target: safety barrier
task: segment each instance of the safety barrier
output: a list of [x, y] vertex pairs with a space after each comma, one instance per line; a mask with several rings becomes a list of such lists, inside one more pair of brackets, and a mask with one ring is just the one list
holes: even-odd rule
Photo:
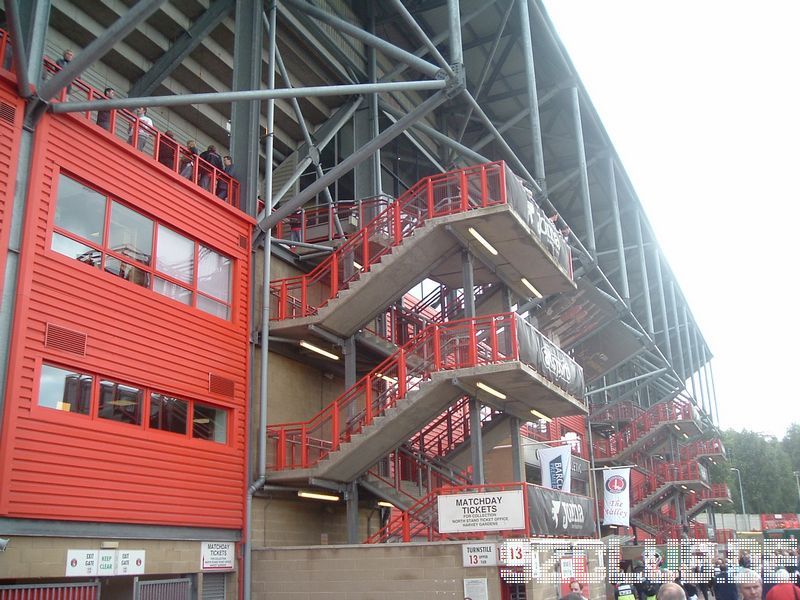
[[82, 582], [80, 583], [57, 583], [4, 585], [0, 586], [0, 600], [94, 600], [100, 597], [100, 582]]
[[681, 460], [685, 460], [702, 456], [717, 456], [722, 458], [726, 458], [726, 452], [721, 440], [715, 438], [710, 440], [700, 440], [681, 446], [680, 453]]

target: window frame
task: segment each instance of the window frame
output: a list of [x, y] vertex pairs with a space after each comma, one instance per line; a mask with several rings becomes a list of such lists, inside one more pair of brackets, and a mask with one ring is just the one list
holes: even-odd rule
[[[232, 439], [233, 422], [236, 416], [236, 408], [224, 405], [209, 399], [192, 398], [185, 395], [169, 392], [157, 387], [135, 383], [127, 379], [114, 376], [109, 376], [89, 368], [70, 366], [61, 362], [44, 358], [37, 363], [34, 391], [32, 399], [32, 407], [46, 415], [59, 415], [56, 420], [63, 422], [67, 419], [76, 419], [93, 423], [101, 423], [105, 427], [120, 428], [124, 431], [138, 431], [156, 435], [161, 439], [170, 439], [189, 443], [212, 444], [216, 448], [233, 448]], [[41, 404], [40, 397], [42, 391], [41, 380], [44, 366], [79, 373], [83, 376], [91, 377], [89, 408], [88, 414], [69, 411]], [[100, 415], [100, 406], [101, 384], [103, 380], [141, 390], [143, 398], [140, 409], [141, 413], [140, 423], [134, 424], [107, 418]], [[181, 433], [150, 426], [150, 415], [153, 393], [176, 399], [187, 403], [187, 410], [185, 431]], [[196, 403], [226, 413], [225, 442], [194, 436], [193, 430]]]
[[[53, 187], [51, 217], [47, 248], [48, 252], [67, 259], [88, 265], [91, 269], [95, 269], [118, 280], [122, 279], [140, 289], [146, 289], [160, 297], [185, 307], [189, 307], [201, 313], [230, 323], [235, 320], [234, 310], [235, 286], [237, 267], [237, 259], [220, 251], [203, 241], [193, 236], [187, 235], [169, 223], [152, 217], [112, 194], [102, 191], [82, 178], [60, 169], [55, 177], [56, 183]], [[59, 198], [60, 181], [63, 176], [97, 193], [105, 198], [105, 211], [100, 244], [67, 230], [56, 223], [56, 215]], [[109, 246], [109, 240], [113, 202], [149, 220], [152, 225], [151, 238], [152, 242], [149, 264], [145, 264], [116, 251]], [[190, 241], [193, 245], [192, 282], [188, 283], [156, 269], [159, 225]], [[199, 259], [201, 246], [205, 246], [209, 250], [230, 261], [228, 300], [216, 297], [199, 289]], [[87, 247], [100, 254], [99, 265], [90, 264], [57, 251], [53, 247], [53, 239], [56, 234]], [[106, 270], [106, 266], [108, 258], [115, 259], [147, 273], [148, 282], [145, 286], [126, 279]], [[189, 291], [191, 295], [191, 303], [187, 304], [159, 292], [155, 288], [156, 277]], [[198, 304], [199, 295], [226, 308], [228, 316], [226, 319], [203, 309]]]

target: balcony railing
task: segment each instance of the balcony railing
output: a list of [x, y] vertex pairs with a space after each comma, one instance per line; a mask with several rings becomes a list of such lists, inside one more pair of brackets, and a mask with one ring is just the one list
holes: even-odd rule
[[724, 458], [726, 455], [726, 451], [720, 439], [712, 439], [710, 440], [703, 440], [697, 441], [681, 446], [680, 451], [681, 460], [686, 460], [703, 456], [718, 456]]
[[[144, 122], [135, 114], [125, 109], [108, 110], [108, 127], [103, 127], [118, 139], [138, 149], [158, 162], [166, 168], [197, 184], [221, 201], [239, 208], [240, 185], [238, 181], [231, 175], [215, 167], [154, 127]], [[60, 102], [73, 101], [91, 101], [105, 98], [104, 94], [81, 79], [74, 79], [68, 87], [63, 89], [55, 100]], [[52, 60], [44, 59], [45, 72], [51, 76], [61, 69]], [[96, 124], [96, 110], [76, 114]]]
[[372, 423], [374, 419], [407, 398], [409, 393], [418, 389], [436, 372], [518, 361], [528, 365], [549, 381], [577, 399], [583, 399], [583, 380], [581, 368], [530, 325], [513, 312], [430, 325], [416, 338], [402, 347], [309, 421], [275, 425], [268, 427], [268, 437], [272, 445], [272, 469], [277, 470], [312, 467]]

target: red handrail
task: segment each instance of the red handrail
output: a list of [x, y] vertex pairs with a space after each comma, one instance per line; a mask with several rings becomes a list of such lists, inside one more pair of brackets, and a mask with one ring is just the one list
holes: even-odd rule
[[721, 440], [716, 438], [709, 440], [704, 440], [696, 441], [680, 447], [680, 456], [682, 460], [687, 460], [691, 458], [695, 458], [701, 456], [717, 456], [726, 457], [726, 452]]
[[495, 162], [428, 177], [421, 180], [332, 253], [310, 273], [299, 276], [275, 280], [269, 284], [273, 296], [271, 320], [279, 320], [308, 316], [314, 314], [361, 276], [361, 272], [367, 272], [395, 247], [425, 223], [428, 219], [507, 203], [505, 165], [501, 162]]
[[[361, 228], [395, 200], [389, 196], [379, 196], [357, 201], [340, 201], [328, 204], [303, 208], [284, 218], [276, 225], [275, 236], [280, 239], [288, 239], [287, 235], [292, 234], [295, 240], [310, 243], [317, 243], [347, 238]], [[341, 233], [336, 225], [337, 218], [342, 228]], [[259, 204], [259, 213], [263, 208], [263, 204]]]
[[406, 397], [408, 393], [416, 389], [435, 372], [519, 360], [518, 346], [516, 342], [516, 317], [514, 312], [431, 325], [421, 334], [379, 365], [309, 421], [268, 426], [268, 437], [274, 445], [272, 468], [276, 470], [311, 467], [367, 426], [377, 417]]
[[[231, 175], [205, 161], [185, 147], [155, 128], [143, 122], [133, 113], [124, 109], [109, 110], [109, 132], [126, 143], [132, 145], [151, 157], [165, 167], [202, 187], [216, 198], [238, 208], [240, 191], [239, 182]], [[105, 98], [104, 94], [81, 79], [74, 79], [67, 88], [62, 90], [56, 100], [63, 103], [69, 99], [75, 101], [91, 101]], [[44, 58], [45, 71], [51, 75], [61, 70], [52, 60]], [[80, 113], [87, 121], [92, 121], [92, 111]]]

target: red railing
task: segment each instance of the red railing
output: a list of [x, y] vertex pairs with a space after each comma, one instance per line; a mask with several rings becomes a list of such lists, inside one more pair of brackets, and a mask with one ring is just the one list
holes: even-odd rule
[[268, 427], [268, 437], [272, 444], [273, 469], [278, 470], [311, 467], [367, 426], [377, 417], [407, 397], [409, 393], [417, 389], [435, 372], [519, 360], [519, 352], [516, 331], [517, 324], [514, 312], [431, 325], [416, 338], [397, 351], [309, 421], [276, 425]]
[[701, 490], [686, 496], [686, 506], [687, 510], [691, 510], [706, 501], [722, 501], [731, 502], [731, 494], [730, 490], [726, 484], [713, 483], [710, 490], [706, 489]]
[[360, 278], [361, 274], [367, 272], [429, 219], [507, 203], [505, 165], [501, 161], [471, 167], [422, 179], [395, 202], [385, 209], [332, 253], [310, 273], [300, 276], [276, 280], [269, 284], [273, 296], [271, 320], [280, 320], [313, 315], [352, 283]]
[[[176, 141], [140, 119], [137, 115], [125, 109], [109, 110], [107, 131], [119, 139], [135, 147], [158, 162], [166, 168], [197, 184], [220, 200], [238, 208], [240, 191], [239, 182], [231, 175], [215, 167]], [[71, 101], [91, 101], [105, 98], [104, 94], [81, 79], [74, 79], [68, 87], [62, 90], [56, 100], [60, 102]], [[45, 71], [51, 75], [59, 71], [60, 67], [48, 58], [44, 60]], [[88, 121], [97, 122], [92, 110], [80, 113]]]
[[663, 544], [670, 540], [675, 540], [687, 537], [690, 539], [708, 539], [708, 532], [707, 527], [703, 524], [694, 522], [685, 526], [673, 524], [666, 528], [656, 535], [656, 543]]
[[606, 421], [618, 422], [621, 421], [631, 421], [645, 413], [645, 409], [628, 401], [621, 401], [610, 405], [594, 407], [591, 413], [591, 421], [594, 423]]
[[8, 71], [14, 72], [14, 67], [11, 55], [11, 50], [12, 48], [8, 32], [0, 28], [0, 66], [4, 69]]
[[[369, 475], [395, 490], [398, 494], [415, 503], [421, 497], [429, 494], [436, 489], [449, 486], [464, 486], [473, 484], [469, 469], [461, 470], [435, 464], [424, 455], [414, 449], [401, 446], [376, 464], [373, 468], [368, 471]], [[417, 495], [408, 494], [406, 486], [416, 486]]]
[[715, 531], [716, 543], [724, 544], [731, 540], [735, 538], [735, 531], [732, 529], [716, 529]]
[[595, 458], [613, 458], [645, 437], [655, 428], [662, 423], [693, 419], [692, 405], [674, 400], [655, 405], [642, 414], [636, 417], [625, 427], [608, 438], [602, 438], [595, 440], [593, 446]]
[[665, 482], [698, 481], [705, 481], [706, 477], [703, 476], [700, 467], [696, 461], [688, 461], [679, 463], [661, 463], [656, 466], [656, 470], [659, 480]]
[[281, 239], [288, 239], [310, 243], [317, 243], [347, 238], [361, 228], [392, 203], [394, 199], [388, 196], [378, 196], [356, 202], [350, 201], [341, 201], [323, 205], [303, 208], [283, 219], [275, 227], [275, 237]]
[[680, 451], [681, 460], [686, 460], [703, 456], [719, 456], [724, 458], [726, 455], [726, 451], [720, 439], [712, 439], [710, 440], [703, 440], [697, 441], [681, 446]]
[[497, 532], [492, 532], [493, 535], [522, 537], [530, 537], [528, 510], [527, 489], [530, 484], [520, 483], [507, 483], [505, 484], [493, 484], [445, 487], [436, 490], [419, 500], [406, 511], [401, 512], [393, 517], [384, 527], [367, 539], [364, 543], [383, 543], [391, 541], [409, 542], [415, 538], [423, 538], [429, 541], [466, 539], [480, 539], [486, 536], [482, 532], [458, 534], [447, 534], [439, 532], [437, 526], [438, 518], [438, 496], [444, 494], [472, 493], [481, 492], [522, 490], [525, 515], [524, 521], [526, 525], [525, 529]]

